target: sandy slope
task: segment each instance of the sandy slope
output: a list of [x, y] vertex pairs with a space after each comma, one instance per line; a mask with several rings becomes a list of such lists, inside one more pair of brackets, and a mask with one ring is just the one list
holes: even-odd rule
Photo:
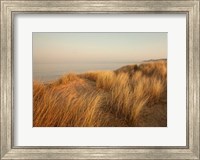
[[75, 126], [79, 127], [83, 126], [92, 127], [96, 126], [98, 127], [113, 126], [111, 127], [140, 126], [142, 127], [147, 126], [167, 126], [167, 65], [166, 60], [160, 60], [156, 61], [145, 62], [139, 65], [133, 65], [125, 66], [114, 71], [90, 72], [82, 74], [68, 74], [53, 82], [46, 84], [39, 82], [34, 82], [33, 89], [34, 87], [34, 111], [33, 115], [34, 119], [34, 126]]

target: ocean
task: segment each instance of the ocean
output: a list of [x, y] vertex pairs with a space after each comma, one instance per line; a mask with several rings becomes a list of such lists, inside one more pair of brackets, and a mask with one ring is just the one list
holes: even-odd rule
[[113, 63], [51, 63], [53, 64], [47, 63], [33, 64], [33, 80], [42, 81], [49, 81], [58, 79], [61, 76], [65, 74], [74, 73], [81, 73], [93, 71], [102, 71], [111, 70], [115, 70], [121, 67], [128, 65], [134, 64], [138, 64], [138, 62], [120, 62], [116, 63], [117, 62]]

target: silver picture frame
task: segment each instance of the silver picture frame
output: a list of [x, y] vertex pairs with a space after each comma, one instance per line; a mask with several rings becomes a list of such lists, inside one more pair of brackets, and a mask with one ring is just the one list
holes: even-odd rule
[[[1, 108], [0, 126], [1, 124], [0, 141], [1, 146], [0, 153], [0, 158], [3, 159], [200, 159], [199, 132], [199, 121], [200, 123], [199, 110], [200, 67], [199, 46], [200, 43], [199, 38], [199, 12], [200, 14], [199, 0], [186, 0], [182, 1], [176, 0], [159, 0], [147, 0], [143, 1], [137, 0], [117, 1], [100, 1], [102, 0], [95, 1], [91, 0], [85, 1], [75, 1], [65, 0], [67, 1], [51, 0], [48, 1], [44, 0], [37, 1], [33, 0], [17, 0], [1, 0], [1, 56], [0, 61], [1, 65], [1, 79], [0, 77], [1, 84], [0, 89], [1, 87]], [[14, 139], [13, 126], [14, 104], [14, 99], [13, 92], [14, 88], [13, 67], [13, 59], [14, 55], [13, 44], [13, 29], [14, 25], [13, 22], [15, 14], [36, 13], [44, 13], [48, 14], [55, 13], [102, 13], [106, 14], [111, 13], [125, 13], [150, 14], [154, 13], [158, 14], [169, 13], [176, 14], [183, 13], [187, 15], [187, 29], [186, 33], [187, 55], [186, 65], [187, 71], [187, 115], [186, 121], [187, 145], [183, 147], [179, 146], [145, 147], [102, 147], [98, 146], [94, 147], [61, 147], [57, 146], [51, 147], [44, 147], [40, 146], [34, 147], [15, 147], [13, 143]]]

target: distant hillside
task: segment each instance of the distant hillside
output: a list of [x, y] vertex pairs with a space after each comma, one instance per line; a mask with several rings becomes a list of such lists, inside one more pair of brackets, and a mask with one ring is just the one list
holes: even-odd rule
[[130, 65], [124, 66], [114, 71], [105, 71], [89, 72], [82, 74], [75, 74], [73, 73], [65, 75], [59, 79], [50, 83], [45, 84], [41, 82], [34, 81], [33, 86], [33, 98], [34, 104], [33, 123], [35, 127], [80, 127], [150, 127], [156, 127], [157, 126], [162, 127], [167, 126], [167, 60], [153, 60], [151, 61], [145, 62], [139, 65]]

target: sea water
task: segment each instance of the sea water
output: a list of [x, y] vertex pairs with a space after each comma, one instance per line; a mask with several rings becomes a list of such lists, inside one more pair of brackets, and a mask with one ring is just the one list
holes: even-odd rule
[[93, 71], [102, 71], [111, 70], [115, 70], [121, 67], [128, 65], [134, 64], [138, 64], [138, 62], [120, 62], [116, 63], [109, 62], [111, 63], [50, 63], [52, 64], [47, 63], [33, 64], [33, 80], [44, 81], [49, 81], [58, 79], [60, 76], [71, 73], [76, 73], [76, 74]]

